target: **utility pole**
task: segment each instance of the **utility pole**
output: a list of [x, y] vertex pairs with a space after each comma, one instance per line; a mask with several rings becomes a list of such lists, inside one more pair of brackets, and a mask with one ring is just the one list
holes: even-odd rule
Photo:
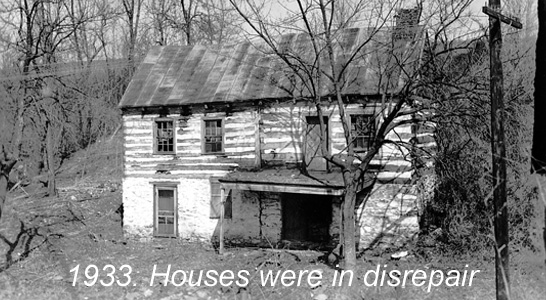
[[493, 195], [494, 209], [494, 220], [496, 264], [496, 296], [497, 300], [510, 300], [509, 271], [509, 256], [508, 245], [509, 241], [508, 214], [506, 202], [506, 157], [504, 131], [503, 121], [504, 117], [503, 90], [503, 75], [502, 64], [500, 55], [502, 46], [501, 21], [521, 30], [522, 26], [517, 19], [505, 16], [500, 12], [500, 0], [490, 0], [488, 7], [483, 7], [483, 12], [489, 16], [489, 37], [490, 59], [490, 84], [491, 106], [491, 134], [492, 156]]

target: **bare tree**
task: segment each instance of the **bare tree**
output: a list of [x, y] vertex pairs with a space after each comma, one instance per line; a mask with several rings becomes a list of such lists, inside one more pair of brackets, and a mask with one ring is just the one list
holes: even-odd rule
[[3, 209], [4, 211], [4, 206], [7, 196], [9, 179], [9, 175], [14, 166], [18, 162], [14, 155], [5, 149], [4, 145], [2, 145], [2, 151], [0, 154], [3, 157], [0, 157], [0, 218], [2, 217]]
[[240, 19], [236, 12], [226, 1], [208, 0], [202, 0], [202, 14], [199, 26], [198, 26], [202, 41], [207, 44], [224, 44], [231, 43], [239, 39], [237, 37], [240, 32], [239, 26], [241, 23]]
[[132, 68], [134, 68], [135, 51], [136, 49], [140, 26], [141, 11], [143, 0], [122, 0], [123, 10], [126, 20], [128, 32], [128, 35], [126, 43], [126, 52], [127, 58], [129, 62], [129, 67], [131, 70], [129, 74], [132, 74]]
[[[96, 1], [82, 0], [66, 0], [64, 4], [70, 21], [68, 25], [72, 27], [73, 33], [71, 37], [72, 45], [71, 50], [76, 53], [75, 57], [82, 67], [89, 64], [96, 59], [107, 59], [109, 55], [107, 52], [108, 43], [112, 43], [114, 41], [107, 41], [103, 39], [106, 32], [107, 23], [113, 23], [120, 17], [120, 13], [105, 0]], [[70, 57], [69, 60], [74, 60], [74, 57]]]
[[[19, 81], [8, 88], [16, 103], [15, 115], [15, 124], [12, 129], [13, 138], [8, 142], [7, 138], [1, 140], [8, 145], [2, 145], [5, 164], [2, 165], [2, 173], [8, 177], [11, 170], [20, 157], [23, 144], [23, 132], [28, 125], [38, 126], [43, 122], [32, 123], [30, 118], [34, 116], [33, 121], [40, 120], [40, 116], [45, 117], [49, 123], [48, 130], [53, 130], [54, 125], [52, 116], [60, 112], [53, 107], [43, 104], [47, 97], [44, 92], [52, 87], [44, 79], [48, 77], [54, 78], [57, 66], [57, 60], [61, 55], [74, 31], [75, 26], [69, 20], [65, 5], [62, 1], [34, 0], [21, 0], [16, 3], [5, 3], [2, 8], [3, 16], [2, 22], [7, 25], [6, 27], [12, 34], [4, 37], [4, 43], [13, 50], [12, 54], [19, 58], [17, 66]], [[54, 146], [50, 144], [45, 148], [49, 176], [50, 192], [54, 193], [55, 181], [52, 158], [56, 155], [47, 151], [54, 151]], [[52, 143], [51, 134], [44, 132], [43, 136], [47, 143]], [[7, 184], [6, 189], [2, 189], [2, 194], [5, 195]], [[6, 131], [1, 134], [12, 134]]]
[[180, 34], [183, 38], [179, 39], [180, 43], [187, 45], [196, 44], [222, 44], [227, 43], [240, 32], [239, 24], [240, 24], [239, 18], [234, 9], [224, 1], [214, 0], [172, 0], [163, 2], [152, 2], [150, 6], [150, 12], [152, 16], [153, 26], [159, 34], [161, 38], [159, 42], [162, 44], [170, 31], [173, 41], [176, 34]]
[[171, 37], [169, 25], [168, 15], [170, 10], [173, 9], [173, 1], [161, 1], [153, 0], [146, 5], [147, 11], [150, 15], [151, 21], [151, 26], [155, 39], [155, 43], [156, 43], [162, 46], [168, 45], [171, 41]]
[[[321, 141], [326, 139], [322, 115], [326, 98], [333, 98], [340, 115], [347, 147], [343, 153], [330, 154], [325, 143], [317, 154], [342, 170], [345, 187], [342, 206], [343, 216], [343, 237], [345, 266], [351, 270], [356, 265], [355, 216], [356, 196], [367, 172], [372, 159], [384, 145], [389, 144], [399, 147], [412, 147], [385, 138], [397, 126], [413, 121], [406, 118], [438, 101], [437, 95], [441, 93], [445, 99], [451, 95], [463, 94], [455, 82], [465, 77], [461, 74], [451, 77], [435, 78], [434, 68], [442, 68], [453, 54], [468, 47], [468, 43], [452, 43], [458, 36], [453, 30], [461, 26], [465, 12], [471, 1], [463, 1], [447, 5], [441, 1], [421, 2], [416, 8], [401, 10], [401, 1], [308, 1], [298, 0], [295, 7], [286, 8], [280, 22], [267, 15], [267, 4], [254, 2], [230, 0], [233, 6], [243, 18], [253, 34], [266, 45], [266, 49], [281, 61], [299, 84], [316, 110], [321, 130]], [[379, 64], [380, 85], [376, 87], [377, 94], [383, 95], [381, 113], [375, 116], [381, 119], [369, 151], [357, 154], [354, 150], [354, 137], [349, 126], [342, 89], [348, 84], [349, 68], [366, 56], [367, 52], [377, 53], [372, 63]], [[350, 49], [343, 49], [343, 36], [353, 26], [368, 27], [370, 35]], [[291, 49], [281, 43], [281, 33], [300, 32], [308, 41], [308, 49]], [[393, 27], [389, 26], [397, 13], [406, 20]], [[424, 4], [428, 11], [420, 27], [417, 23]], [[420, 55], [421, 44], [423, 35], [427, 37], [425, 43], [425, 54]], [[398, 87], [397, 75], [404, 79], [404, 86]], [[372, 46], [376, 40], [382, 40], [382, 47]], [[348, 52], [341, 56], [337, 54], [340, 50]], [[396, 96], [390, 93], [397, 89]], [[323, 90], [325, 86], [329, 87], [328, 91]]]

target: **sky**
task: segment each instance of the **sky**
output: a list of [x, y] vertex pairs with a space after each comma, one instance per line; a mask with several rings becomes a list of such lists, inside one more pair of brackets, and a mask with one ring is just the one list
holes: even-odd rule
[[[488, 19], [486, 15], [482, 13], [482, 7], [486, 5], [485, 0], [473, 0], [470, 6], [471, 20], [464, 19], [461, 23], [460, 29], [462, 32], [467, 31], [479, 31], [486, 27], [488, 22]], [[267, 15], [273, 19], [287, 16], [285, 10], [287, 8], [294, 11], [298, 11], [298, 7], [295, 0], [278, 0], [274, 1], [269, 1], [270, 9]], [[413, 7], [417, 2], [417, 0], [403, 0], [404, 3], [403, 7]], [[367, 19], [360, 19], [364, 21], [363, 24], [356, 24], [356, 26], [370, 26], [371, 22]], [[427, 8], [425, 4], [422, 20], [427, 13]], [[430, 1], [424, 1], [426, 3], [430, 3]], [[391, 14], [392, 17], [395, 14]], [[452, 0], [455, 1], [459, 0]]]
[[[470, 9], [473, 14], [474, 15], [482, 19], [487, 20], [487, 16], [486, 15], [482, 13], [482, 7], [487, 5], [487, 1], [485, 0], [473, 0], [470, 6]], [[287, 6], [287, 7], [291, 7], [295, 8], [297, 7], [294, 0], [282, 0], [278, 2], [280, 2]], [[406, 1], [406, 3], [416, 2], [415, 0], [413, 1]], [[278, 11], [283, 10], [279, 6]], [[275, 9], [273, 9], [272, 13], [275, 14]], [[272, 3], [278, 1], [271, 1]], [[279, 4], [274, 4], [274, 6], [275, 6]], [[506, 2], [505, 0], [503, 3]]]
[[481, 11], [482, 7], [486, 5], [486, 1], [482, 0], [474, 0], [472, 4], [471, 5], [471, 9], [472, 11], [477, 13], [481, 13]]
[[[272, 15], [280, 14], [284, 10], [282, 6], [284, 6], [295, 10], [297, 9], [297, 5], [295, 0], [278, 0], [274, 1], [270, 1], [271, 5], [272, 5], [271, 10]], [[470, 6], [470, 10], [471, 10], [473, 15], [485, 20], [487, 19], [486, 15], [481, 12], [483, 6], [487, 5], [486, 0], [473, 0]], [[405, 3], [408, 3], [407, 6], [411, 6], [413, 2], [418, 2], [415, 0], [406, 0]]]
[[[460, 37], [475, 33], [482, 34], [488, 25], [488, 16], [482, 12], [482, 7], [487, 5], [487, 0], [473, 0], [468, 11], [471, 16], [462, 18], [460, 24], [456, 26], [452, 26], [453, 30], [452, 35]], [[523, 29], [526, 33], [531, 34], [537, 30], [536, 5], [536, 0], [501, 0], [503, 8], [503, 13], [507, 14], [507, 12], [514, 11], [513, 7], [518, 7], [519, 15], [524, 27]], [[297, 5], [295, 0], [270, 0], [269, 3], [276, 3], [271, 5], [271, 9], [269, 15], [273, 19], [277, 16], [282, 16], [284, 10], [283, 6], [287, 7], [293, 10], [297, 10]], [[406, 7], [414, 6], [418, 0], [403, 0]], [[503, 27], [503, 32], [514, 30], [507, 25]], [[371, 23], [366, 20], [366, 24], [358, 25], [355, 26], [366, 26]], [[427, 13], [426, 6], [423, 15]], [[424, 0], [426, 4], [432, 2]], [[460, 0], [451, 0], [455, 3]], [[387, 0], [391, 2], [396, 0]], [[421, 21], [423, 22], [424, 15]]]

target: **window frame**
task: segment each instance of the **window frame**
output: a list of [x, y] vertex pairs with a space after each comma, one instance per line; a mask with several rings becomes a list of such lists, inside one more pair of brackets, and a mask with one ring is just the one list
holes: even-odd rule
[[[375, 139], [377, 127], [376, 120], [375, 116], [373, 114], [365, 113], [354, 113], [349, 115], [350, 127], [352, 139], [353, 147], [353, 151], [356, 153], [361, 153], [366, 152], [370, 149], [372, 141]], [[371, 125], [371, 129], [367, 130], [368, 134], [366, 135], [358, 135], [357, 130], [353, 127], [354, 123], [353, 118], [359, 117], [360, 116], [369, 118], [369, 122], [367, 127]], [[358, 142], [357, 142], [359, 138], [368, 138], [368, 142], [365, 147], [358, 147]]]
[[[169, 118], [162, 117], [158, 118], [153, 119], [153, 154], [160, 155], [175, 155], [176, 153], [176, 120], [173, 118]], [[172, 135], [173, 143], [172, 141], [173, 146], [173, 150], [171, 151], [159, 151], [158, 146], [159, 148], [158, 139], [158, 123], [160, 122], [171, 122], [172, 124], [172, 131], [173, 131]]]
[[[178, 232], [178, 183], [153, 183], [153, 237], [178, 237], [179, 233]], [[159, 190], [172, 190], [174, 199], [174, 212], [173, 219], [174, 233], [172, 234], [159, 233], [159, 208], [158, 210], [159, 202]]]
[[[212, 117], [208, 118], [202, 118], [201, 135], [202, 142], [201, 145], [202, 150], [201, 148], [202, 155], [223, 155], [225, 152], [225, 119], [221, 117]], [[211, 121], [220, 121], [221, 123], [221, 150], [216, 152], [207, 152], [206, 149], [206, 123]]]

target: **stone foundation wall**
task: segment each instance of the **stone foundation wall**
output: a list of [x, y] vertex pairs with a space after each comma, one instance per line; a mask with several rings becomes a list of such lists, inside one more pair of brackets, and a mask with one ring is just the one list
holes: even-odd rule
[[261, 239], [268, 244], [270, 243], [273, 245], [281, 240], [282, 228], [281, 194], [277, 193], [261, 192], [261, 201], [260, 205], [261, 215]]
[[245, 245], [254, 245], [273, 246], [280, 241], [282, 226], [280, 193], [273, 193], [246, 191], [233, 191], [233, 220], [226, 220], [227, 226], [225, 232], [226, 243]]
[[[215, 219], [210, 219], [210, 182], [208, 178], [183, 178], [178, 181], [177, 192], [178, 214], [178, 227], [179, 237], [187, 239], [198, 240], [210, 240], [215, 231], [218, 221]], [[123, 183], [124, 227], [124, 231], [130, 235], [146, 237], [153, 235], [154, 215], [154, 184], [160, 184], [162, 180], [147, 178], [124, 178]], [[174, 181], [170, 180], [165, 182], [171, 183]]]
[[[401, 246], [416, 236], [419, 230], [419, 220], [422, 210], [424, 193], [419, 190], [416, 185], [402, 184], [377, 184], [370, 193], [363, 196], [362, 203], [357, 209], [359, 250], [375, 247]], [[273, 246], [282, 240], [282, 222], [281, 193], [272, 193], [232, 190], [232, 219], [224, 219], [224, 234], [226, 242], [231, 244]], [[179, 238], [217, 243], [220, 231], [219, 220], [210, 218], [210, 182], [208, 178], [179, 179], [178, 190], [178, 228]], [[148, 178], [125, 178], [123, 182], [124, 230], [130, 235], [149, 237], [153, 236], [153, 184], [161, 181]], [[332, 220], [329, 230], [332, 246], [338, 241], [341, 227], [341, 199], [335, 196], [332, 201]]]
[[[225, 237], [230, 243], [239, 244], [258, 244], [260, 241], [260, 224], [259, 217], [260, 213], [259, 206], [259, 198], [257, 193], [246, 191], [232, 190], [232, 219], [225, 222], [228, 226], [225, 227]], [[220, 236], [216, 235], [215, 240]]]
[[145, 237], [146, 236], [152, 236], [153, 232], [153, 186], [150, 184], [148, 179], [137, 178], [133, 179], [124, 178], [122, 182], [123, 206], [124, 209], [123, 218], [124, 231], [130, 235]]
[[[282, 226], [280, 193], [269, 193], [232, 190], [232, 219], [224, 219], [224, 234], [226, 241], [235, 244], [275, 244], [280, 241]], [[178, 209], [178, 233], [180, 238], [191, 240], [199, 240], [209, 242], [218, 240], [220, 231], [219, 219], [210, 219], [210, 182], [208, 178], [191, 179], [185, 178], [178, 181], [177, 195]], [[146, 178], [125, 178], [123, 182], [124, 230], [129, 235], [140, 237], [153, 237], [154, 218], [153, 214], [154, 184], [160, 184], [161, 180]], [[164, 181], [170, 183], [174, 181]]]
[[367, 196], [366, 194], [362, 203], [357, 209], [357, 220], [360, 228], [358, 241], [360, 250], [375, 247], [400, 247], [415, 237], [419, 231], [419, 217], [422, 210], [420, 200], [419, 202], [412, 185], [400, 184], [377, 184]]
[[331, 246], [334, 247], [339, 243], [340, 237], [340, 232], [342, 228], [341, 226], [342, 216], [342, 212], [341, 205], [342, 201], [341, 197], [333, 197], [332, 202], [332, 223], [331, 221], [329, 232], [331, 240]]

